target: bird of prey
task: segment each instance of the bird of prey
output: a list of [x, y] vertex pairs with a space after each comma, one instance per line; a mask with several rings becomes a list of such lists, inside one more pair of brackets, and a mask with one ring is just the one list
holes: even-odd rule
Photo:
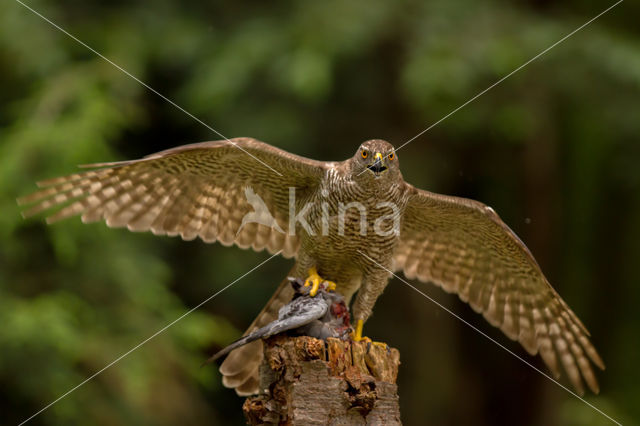
[[[29, 216], [49, 208], [58, 207], [47, 219], [49, 223], [78, 214], [84, 222], [105, 220], [108, 226], [192, 239], [278, 253], [296, 261], [288, 276], [303, 278], [316, 285], [322, 280], [333, 281], [348, 304], [355, 294], [351, 312], [356, 322], [355, 340], [362, 339], [362, 327], [394, 271], [402, 271], [407, 278], [434, 283], [448, 292], [453, 292], [512, 339], [517, 340], [532, 355], [539, 353], [556, 377], [562, 365], [577, 392], [584, 393], [584, 381], [594, 393], [600, 390], [591, 364], [605, 368], [590, 339], [587, 329], [551, 286], [529, 250], [492, 209], [479, 202], [420, 190], [403, 180], [394, 146], [383, 140], [370, 140], [361, 144], [353, 156], [345, 161], [325, 162], [300, 157], [249, 137], [200, 143], [173, 148], [138, 160], [90, 165], [91, 170], [40, 182], [41, 190], [17, 201], [34, 205], [23, 214]], [[258, 340], [231, 351], [220, 368], [224, 384], [244, 396], [258, 391], [258, 367], [262, 359], [262, 341]], [[276, 319], [280, 308], [293, 298], [293, 289], [285, 279], [248, 329], [246, 335]], [[243, 218], [254, 211], [244, 194], [247, 187], [260, 197], [280, 229], [251, 220], [243, 222]]]
[[304, 281], [294, 278], [288, 278], [294, 290], [294, 296], [292, 301], [280, 308], [277, 319], [239, 339], [210, 357], [207, 363], [212, 362], [226, 355], [235, 349], [257, 340], [267, 338], [285, 332], [295, 336], [309, 336], [325, 340], [329, 337], [342, 338], [346, 336], [351, 329], [349, 312], [343, 297], [326, 286], [322, 287], [317, 295], [311, 296], [312, 287], [303, 285]]

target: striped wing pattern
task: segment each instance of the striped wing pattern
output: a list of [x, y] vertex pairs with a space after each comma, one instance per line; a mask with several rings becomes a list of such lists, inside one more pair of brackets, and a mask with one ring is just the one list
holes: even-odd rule
[[403, 271], [406, 276], [441, 286], [445, 291], [456, 293], [476, 311], [482, 314], [493, 325], [500, 328], [511, 339], [519, 341], [531, 355], [539, 354], [555, 376], [559, 377], [561, 363], [574, 387], [580, 394], [584, 393], [583, 379], [591, 390], [597, 393], [599, 389], [591, 362], [604, 370], [604, 364], [589, 339], [589, 332], [548, 282], [528, 249], [492, 209], [476, 201], [440, 195], [410, 187], [413, 194], [406, 209], [399, 242], [394, 255], [395, 269]]
[[[20, 204], [32, 206], [24, 212], [25, 218], [49, 209], [48, 224], [79, 214], [85, 223], [103, 220], [111, 227], [126, 227], [133, 231], [150, 231], [157, 235], [179, 236], [186, 240], [200, 238], [205, 241], [261, 250], [266, 249], [272, 253], [282, 250], [285, 257], [295, 256], [299, 243], [296, 236], [287, 234], [289, 209], [289, 186], [296, 187], [298, 193], [315, 189], [324, 175], [324, 163], [299, 157], [253, 139], [239, 138], [230, 140], [187, 145], [155, 154], [140, 160], [89, 165], [96, 169], [39, 182], [41, 190], [18, 200]], [[254, 223], [241, 224], [244, 214], [254, 211], [244, 192], [249, 187], [261, 197], [280, 228]], [[279, 175], [265, 165], [279, 171]]]

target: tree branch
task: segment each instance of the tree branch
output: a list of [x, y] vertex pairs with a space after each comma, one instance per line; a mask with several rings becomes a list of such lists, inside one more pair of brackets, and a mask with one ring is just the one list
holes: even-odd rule
[[300, 425], [350, 424], [357, 425], [372, 424], [401, 425], [396, 382], [399, 363], [399, 351], [379, 345], [362, 342], [353, 342], [330, 338], [326, 342], [310, 337], [291, 337], [280, 335], [265, 340], [264, 359], [260, 368], [260, 384], [261, 394], [247, 398], [242, 408], [249, 424], [277, 424]]

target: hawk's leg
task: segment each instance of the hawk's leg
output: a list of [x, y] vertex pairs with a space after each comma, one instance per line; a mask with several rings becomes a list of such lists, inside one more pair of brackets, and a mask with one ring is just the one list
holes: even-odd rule
[[310, 286], [312, 287], [309, 295], [313, 297], [316, 295], [322, 283], [325, 283], [327, 291], [333, 291], [337, 288], [335, 282], [330, 281], [326, 280], [319, 276], [315, 267], [311, 267], [308, 272], [309, 276], [305, 280], [305, 286]]
[[381, 345], [387, 347], [386, 343], [371, 341], [371, 339], [363, 335], [363, 328], [364, 322], [368, 319], [372, 312], [373, 307], [377, 299], [382, 293], [388, 281], [387, 275], [376, 274], [372, 277], [365, 277], [361, 287], [358, 291], [353, 307], [354, 318], [356, 319], [356, 326], [355, 331], [352, 337], [353, 341], [361, 341], [363, 340], [371, 342], [376, 345]]
[[364, 323], [362, 319], [358, 319], [356, 324], [356, 328], [353, 334], [352, 339], [355, 341], [359, 341], [366, 340], [371, 341], [371, 339], [365, 336], [362, 336], [363, 329], [363, 325]]

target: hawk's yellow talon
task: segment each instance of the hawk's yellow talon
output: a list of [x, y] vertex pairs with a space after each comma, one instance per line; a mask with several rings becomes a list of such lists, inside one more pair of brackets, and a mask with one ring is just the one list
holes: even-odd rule
[[333, 291], [336, 289], [336, 285], [334, 282], [326, 280], [319, 276], [315, 267], [313, 267], [308, 270], [309, 275], [305, 281], [305, 287], [312, 286], [309, 295], [313, 298], [317, 293], [322, 282], [326, 283], [326, 289], [329, 291]]
[[305, 281], [305, 286], [311, 286], [310, 295], [312, 298], [317, 294], [321, 281], [322, 283], [322, 278], [319, 276], [315, 267], [309, 268], [309, 275]]
[[372, 343], [373, 345], [382, 347], [386, 350], [388, 349], [388, 345], [385, 343], [384, 342], [372, 341]]
[[334, 291], [336, 288], [336, 283], [323, 279], [319, 274], [318, 276], [318, 271], [315, 266], [309, 269], [309, 275], [305, 281], [304, 279], [304, 286], [307, 287], [311, 286], [311, 291], [309, 291], [309, 296], [313, 297], [317, 294], [320, 288], [320, 284], [325, 283], [327, 291]]
[[311, 297], [313, 297], [316, 295], [319, 288], [320, 282], [314, 279], [312, 287], [309, 294], [310, 294]]
[[386, 350], [390, 349], [387, 344], [383, 342], [372, 341], [369, 337], [362, 336], [363, 328], [363, 320], [358, 320], [356, 324], [356, 328], [354, 333], [352, 335], [352, 340], [355, 342], [365, 341], [369, 345], [373, 345], [382, 347]]

